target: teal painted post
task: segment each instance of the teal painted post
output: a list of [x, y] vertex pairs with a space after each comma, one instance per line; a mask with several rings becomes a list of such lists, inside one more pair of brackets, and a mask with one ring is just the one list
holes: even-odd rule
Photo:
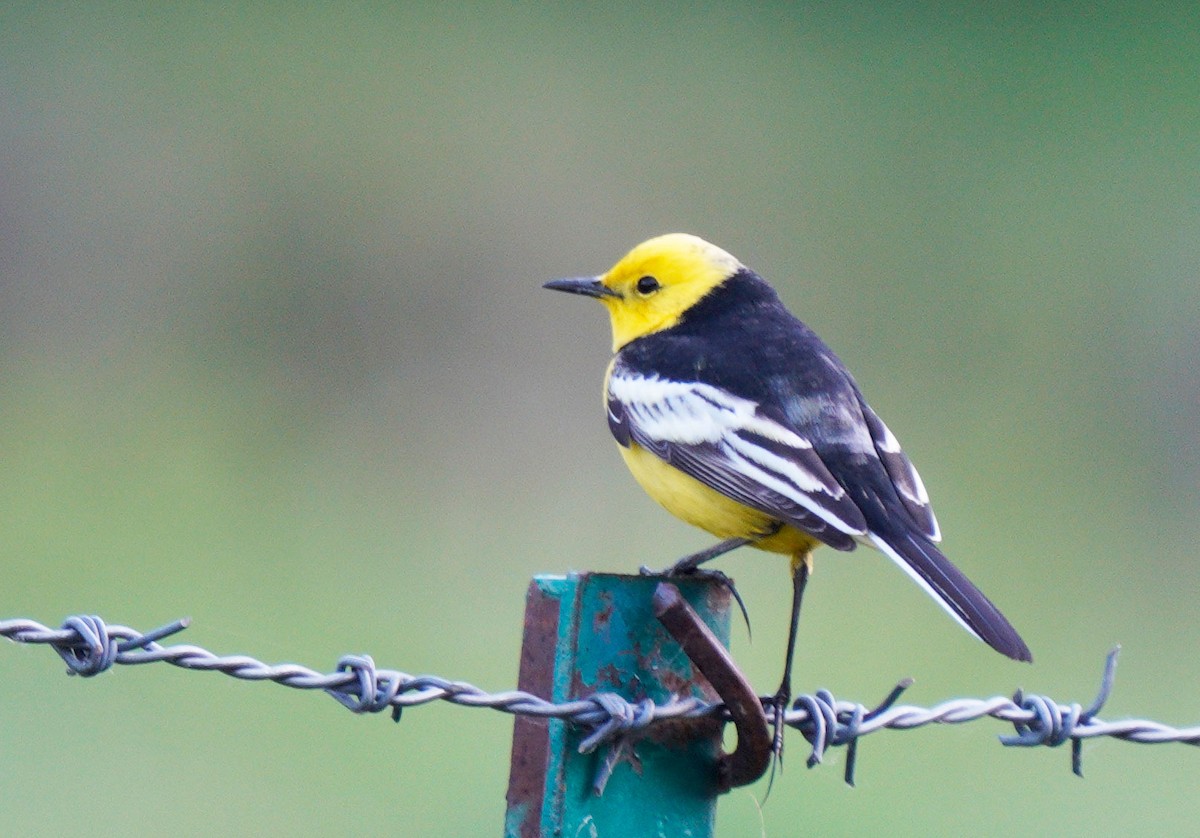
[[[579, 754], [578, 746], [585, 733], [562, 721], [519, 716], [515, 720], [505, 832], [506, 838], [530, 838], [664, 835], [709, 838], [714, 831], [717, 788], [716, 762], [721, 740], [720, 726], [708, 720], [657, 725], [630, 750], [622, 751], [601, 795], [594, 793], [593, 784], [606, 753]], [[652, 596], [661, 578], [604, 574], [535, 577], [529, 589], [518, 688], [558, 703], [612, 691], [632, 703], [647, 698], [659, 703], [688, 696], [717, 701], [712, 689], [652, 613]], [[706, 579], [672, 579], [724, 645], [729, 640], [729, 593], [724, 586]]]

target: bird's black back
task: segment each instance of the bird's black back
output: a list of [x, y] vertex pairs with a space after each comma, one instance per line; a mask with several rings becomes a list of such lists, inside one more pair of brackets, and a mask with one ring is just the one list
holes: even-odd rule
[[629, 342], [617, 355], [617, 364], [634, 372], [651, 372], [668, 379], [706, 383], [758, 404], [759, 412], [808, 439], [830, 472], [849, 493], [874, 531], [906, 530], [912, 523], [868, 437], [857, 385], [838, 357], [809, 327], [788, 311], [772, 287], [753, 271], [743, 268], [691, 307], [674, 326]]

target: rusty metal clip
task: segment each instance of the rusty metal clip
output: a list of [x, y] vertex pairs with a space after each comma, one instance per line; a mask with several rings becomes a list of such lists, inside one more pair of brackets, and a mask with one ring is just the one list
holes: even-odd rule
[[676, 586], [663, 581], [656, 588], [653, 598], [653, 608], [656, 616], [711, 685], [728, 709], [737, 732], [737, 746], [732, 753], [720, 755], [717, 765], [719, 787], [722, 792], [754, 782], [766, 772], [770, 760], [772, 741], [762, 703], [735, 663], [727, 650], [684, 598]]

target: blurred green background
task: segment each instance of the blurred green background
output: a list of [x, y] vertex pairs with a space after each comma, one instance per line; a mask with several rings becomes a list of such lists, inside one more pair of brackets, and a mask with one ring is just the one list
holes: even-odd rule
[[[1110, 716], [1200, 723], [1198, 505], [1200, 494], [1200, 16], [1194, 3], [869, 7], [783, 4], [650, 12], [639, 6], [109, 5], [11, 4], [0, 16], [0, 615], [53, 623], [80, 611], [143, 629], [189, 614], [195, 623], [180, 641], [328, 670], [343, 652], [370, 652], [382, 666], [464, 679], [495, 691], [515, 685], [524, 590], [533, 573], [662, 565], [709, 542], [650, 503], [625, 472], [605, 427], [598, 394], [610, 337], [600, 308], [539, 290], [547, 278], [602, 271], [642, 238], [681, 229], [714, 240], [774, 281], [787, 303], [837, 350], [918, 464], [935, 500], [949, 553], [1011, 617], [1036, 653], [1033, 667], [1009, 663], [971, 639], [878, 554], [821, 554], [802, 623], [796, 686], [874, 703], [902, 676], [915, 676], [911, 704], [1029, 689], [1088, 703], [1110, 645], [1125, 646]], [[407, 835], [498, 835], [502, 827], [511, 720], [443, 705], [410, 711], [398, 727], [379, 717], [354, 717], [325, 697], [156, 666], [70, 681], [49, 649], [0, 644], [0, 822], [8, 835], [313, 834], [380, 829]], [[858, 789], [841, 785], [842, 752], [810, 773], [799, 736], [764, 808], [764, 783], [721, 799], [717, 834], [1181, 834], [1195, 829], [1200, 756], [1185, 747], [1089, 742], [1082, 781], [1070, 775], [1067, 751], [1003, 750], [990, 724], [877, 735], [861, 745]], [[754, 642], [735, 629], [734, 652], [763, 692], [779, 678], [788, 600], [785, 563], [749, 551], [725, 558], [755, 616]]]

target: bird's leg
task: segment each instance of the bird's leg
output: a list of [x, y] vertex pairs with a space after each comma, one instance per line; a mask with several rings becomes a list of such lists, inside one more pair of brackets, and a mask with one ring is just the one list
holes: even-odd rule
[[784, 714], [791, 699], [791, 674], [803, 594], [811, 571], [812, 554], [807, 552], [792, 559], [792, 571], [793, 591], [790, 624], [784, 672], [779, 688], [775, 694], [773, 703], [774, 717], [774, 733], [773, 752], [777, 758], [781, 758], [783, 745]]
[[645, 575], [679, 576], [695, 573], [703, 564], [741, 547], [754, 544], [777, 533], [782, 527], [781, 523], [775, 522], [762, 532], [748, 537], [736, 537], [727, 539], [705, 549], [681, 558], [669, 567], [657, 574], [643, 566], [640, 571]]
[[757, 539], [738, 537], [734, 537], [720, 542], [705, 549], [681, 558], [661, 573], [667, 576], [674, 576], [690, 574], [695, 572], [704, 564], [720, 556], [739, 548], [753, 543]]

